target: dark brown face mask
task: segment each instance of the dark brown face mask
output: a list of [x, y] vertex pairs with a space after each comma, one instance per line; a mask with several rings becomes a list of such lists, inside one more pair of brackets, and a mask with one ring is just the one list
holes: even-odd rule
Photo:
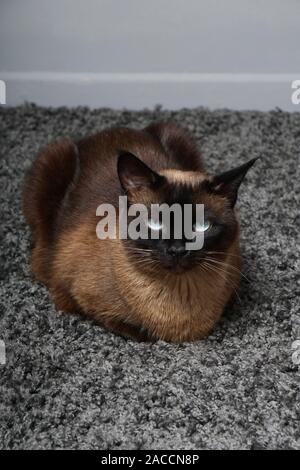
[[121, 185], [128, 198], [128, 206], [138, 202], [143, 202], [147, 207], [150, 218], [151, 204], [166, 204], [170, 207], [176, 204], [181, 207], [182, 221], [183, 225], [186, 206], [190, 205], [192, 213], [191, 225], [189, 229], [196, 230], [196, 204], [204, 204], [203, 234], [204, 242], [201, 250], [187, 249], [187, 244], [196, 240], [185, 237], [185, 231], [182, 225], [182, 235], [180, 239], [174, 236], [175, 230], [174, 214], [170, 211], [169, 225], [167, 229], [169, 237], [164, 239], [164, 228], [162, 222], [157, 226], [157, 233], [155, 239], [151, 238], [150, 230], [145, 238], [141, 237], [137, 240], [129, 240], [125, 243], [132, 251], [136, 246], [139, 257], [144, 255], [142, 249], [146, 250], [147, 257], [151, 256], [160, 266], [175, 272], [181, 272], [192, 268], [203, 262], [212, 251], [225, 251], [235, 237], [237, 230], [237, 224], [234, 213], [234, 206], [236, 202], [238, 190], [247, 172], [254, 163], [254, 159], [234, 169], [207, 179], [199, 178], [199, 182], [191, 184], [188, 179], [177, 182], [170, 182], [166, 176], [155, 172], [134, 155], [128, 152], [121, 152], [118, 161], [118, 172]]

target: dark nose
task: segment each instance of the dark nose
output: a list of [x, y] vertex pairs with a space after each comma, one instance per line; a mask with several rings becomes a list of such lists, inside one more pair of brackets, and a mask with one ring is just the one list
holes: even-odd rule
[[168, 249], [167, 251], [169, 255], [179, 257], [185, 256], [188, 252], [185, 248], [185, 246], [183, 245], [171, 245]]

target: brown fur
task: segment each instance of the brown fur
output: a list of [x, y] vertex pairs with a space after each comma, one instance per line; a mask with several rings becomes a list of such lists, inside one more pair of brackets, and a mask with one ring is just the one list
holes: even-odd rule
[[[66, 140], [50, 146], [41, 152], [26, 179], [23, 200], [24, 213], [33, 235], [32, 269], [38, 280], [47, 285], [58, 309], [70, 312], [81, 312], [94, 318], [116, 333], [140, 339], [158, 338], [178, 342], [199, 339], [209, 334], [239, 284], [240, 272], [240, 256], [238, 226], [236, 220], [231, 220], [235, 228], [231, 239], [217, 257], [223, 264], [222, 275], [215, 270], [204, 271], [200, 265], [180, 275], [133, 263], [122, 240], [99, 240], [96, 236], [96, 209], [99, 204], [107, 202], [117, 205], [121, 189], [116, 170], [117, 152], [121, 149], [135, 153], [151, 168], [165, 177], [172, 183], [184, 182], [194, 185], [210, 179], [203, 169], [200, 156], [194, 144], [184, 131], [172, 124], [156, 124], [141, 132], [124, 128], [107, 130], [79, 142], [77, 146]], [[222, 214], [229, 203], [225, 197], [205, 194], [205, 203], [213, 207], [216, 213]], [[151, 195], [147, 190], [135, 195], [137, 202], [149, 202]]]

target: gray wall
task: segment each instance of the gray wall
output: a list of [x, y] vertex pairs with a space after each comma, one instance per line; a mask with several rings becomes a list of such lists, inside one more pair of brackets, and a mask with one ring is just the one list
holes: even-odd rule
[[213, 107], [222, 107], [267, 109], [277, 106], [287, 109], [295, 109], [291, 102], [291, 78], [300, 78], [299, 30], [300, 4], [297, 0], [136, 0], [0, 0], [0, 79], [6, 80], [8, 104], [15, 104], [27, 100], [47, 105], [73, 105], [82, 104], [137, 108], [158, 103], [171, 107], [207, 105]]

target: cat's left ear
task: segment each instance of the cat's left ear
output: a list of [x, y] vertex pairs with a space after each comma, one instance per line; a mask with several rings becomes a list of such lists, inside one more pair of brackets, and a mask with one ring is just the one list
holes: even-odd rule
[[229, 200], [233, 208], [235, 204], [237, 199], [238, 190], [245, 176], [248, 171], [259, 157], [252, 159], [251, 160], [240, 166], [228, 171], [215, 176], [212, 181], [210, 185], [213, 192], [226, 196]]
[[126, 151], [120, 151], [117, 166], [118, 174], [121, 185], [126, 192], [128, 192], [136, 190], [140, 190], [146, 187], [153, 189], [157, 188], [160, 183], [164, 182], [164, 177], [158, 174], [150, 168], [141, 160], [131, 153]]

